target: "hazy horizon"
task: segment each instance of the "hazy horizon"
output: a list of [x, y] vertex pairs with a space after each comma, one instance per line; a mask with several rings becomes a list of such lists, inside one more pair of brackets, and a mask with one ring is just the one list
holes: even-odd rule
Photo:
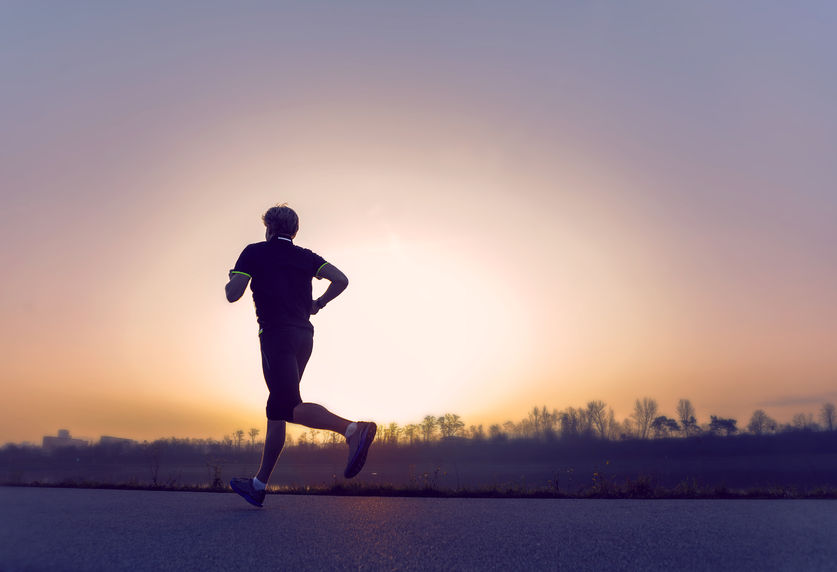
[[[220, 441], [233, 435], [235, 430], [243, 430], [247, 434], [251, 428], [259, 429], [259, 437], [263, 437], [265, 428], [260, 420], [259, 423], [231, 428], [222, 435], [164, 435], [150, 436], [120, 435], [105, 432], [96, 436], [76, 434], [71, 427], [61, 427], [40, 437], [55, 437], [62, 429], [70, 432], [69, 438], [85, 440], [92, 444], [104, 437], [124, 438], [140, 442], [162, 439], [204, 439]], [[744, 417], [732, 417], [737, 423], [738, 433], [747, 433], [752, 414], [757, 410], [766, 413], [770, 420], [779, 423], [777, 430], [793, 426], [794, 418], [776, 418], [762, 407], [757, 407]], [[492, 421], [491, 425], [496, 424], [505, 432], [505, 422], [512, 422], [519, 430], [521, 424], [531, 419], [532, 407], [521, 416]], [[821, 424], [822, 406], [828, 403], [833, 406], [833, 402], [825, 402], [813, 410], [797, 410], [794, 415], [803, 414], [817, 426], [824, 430]], [[411, 424], [420, 425], [424, 418], [410, 420], [406, 423], [399, 423], [392, 420], [369, 419], [378, 423], [384, 433], [390, 423], [397, 423], [400, 430], [404, 430], [405, 426]], [[704, 430], [708, 427], [712, 416], [723, 417], [710, 412], [695, 411], [697, 425]], [[463, 423], [462, 436], [474, 427], [480, 427], [486, 436], [490, 433], [490, 425], [483, 423], [474, 423], [460, 416]], [[310, 428], [290, 423], [287, 428], [287, 435], [296, 440], [301, 434], [311, 432]], [[585, 409], [588, 404], [580, 404], [560, 408], [544, 405], [537, 408], [545, 407], [548, 412], [561, 414], [569, 407], [577, 409]], [[678, 421], [675, 409], [667, 410], [660, 408], [656, 414]], [[626, 421], [633, 421], [631, 415], [620, 417], [614, 413], [615, 422], [622, 424]], [[0, 445], [17, 444], [40, 444], [31, 440], [13, 442], [9, 441]], [[427, 414], [438, 419], [444, 415], [441, 413]], [[323, 436], [330, 432], [323, 430], [314, 430]], [[606, 412], [612, 410], [605, 401]], [[443, 414], [457, 413], [449, 410]], [[556, 424], [560, 426], [560, 421], [556, 419]], [[681, 435], [675, 432], [674, 437]]]
[[264, 425], [265, 390], [250, 292], [232, 306], [222, 296], [227, 273], [246, 244], [263, 240], [262, 212], [286, 201], [301, 215], [297, 243], [318, 253], [349, 275], [349, 289], [316, 317], [314, 352], [303, 380], [302, 396], [345, 416], [403, 423], [452, 410], [474, 425], [522, 418], [534, 404], [560, 409], [601, 398], [625, 419], [637, 398], [653, 397], [670, 417], [680, 397], [691, 399], [701, 419], [711, 414], [745, 420], [759, 407], [779, 421], [837, 399], [837, 257], [836, 193], [837, 93], [837, 5], [815, 2], [789, 4], [756, 2], [448, 3], [442, 8], [363, 1], [344, 5], [186, 3], [15, 3], [0, 7], [0, 69], [6, 78], [0, 100], [2, 196], [0, 261], [9, 275], [2, 288], [0, 442], [32, 441], [65, 427], [78, 434], [209, 436]]

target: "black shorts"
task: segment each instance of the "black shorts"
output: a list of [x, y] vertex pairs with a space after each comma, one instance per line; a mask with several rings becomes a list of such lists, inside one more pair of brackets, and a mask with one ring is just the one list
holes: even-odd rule
[[260, 340], [263, 372], [269, 393], [266, 409], [267, 418], [271, 420], [279, 420], [292, 421], [294, 408], [302, 402], [299, 390], [299, 384], [313, 347], [313, 332], [304, 328], [286, 327], [262, 332]]

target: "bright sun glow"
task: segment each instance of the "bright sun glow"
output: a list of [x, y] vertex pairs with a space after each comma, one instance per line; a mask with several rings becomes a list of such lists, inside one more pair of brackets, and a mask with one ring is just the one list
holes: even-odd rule
[[[213, 437], [264, 424], [265, 389], [251, 294], [231, 306], [222, 295], [227, 273], [246, 244], [263, 240], [262, 212], [277, 202], [288, 202], [302, 218], [297, 242], [337, 265], [350, 277], [349, 289], [314, 319], [315, 345], [301, 393], [345, 416], [410, 424], [429, 414], [458, 413], [468, 425], [520, 420], [534, 404], [561, 409], [601, 398], [624, 418], [637, 397], [654, 397], [668, 416], [680, 398], [690, 398], [701, 415], [746, 416], [759, 406], [782, 422], [836, 398], [837, 280], [834, 175], [833, 34], [828, 7], [801, 25], [795, 5], [757, 12], [727, 2], [723, 17], [692, 18], [692, 8], [656, 11], [649, 19], [588, 3], [541, 3], [539, 17], [510, 3], [475, 12], [469, 4], [435, 11], [422, 3], [402, 3], [375, 14], [360, 28], [354, 2], [313, 9], [307, 3], [271, 4], [251, 14], [220, 3], [204, 6], [198, 19], [189, 10], [160, 12], [146, 3], [123, 4], [118, 10], [72, 10], [72, 26], [37, 3], [21, 2], [4, 12], [4, 92], [0, 115], [4, 136], [0, 263], [9, 277], [0, 284], [3, 398], [0, 402], [0, 441], [37, 440], [61, 427], [83, 437]], [[217, 31], [248, 30], [245, 38]]]

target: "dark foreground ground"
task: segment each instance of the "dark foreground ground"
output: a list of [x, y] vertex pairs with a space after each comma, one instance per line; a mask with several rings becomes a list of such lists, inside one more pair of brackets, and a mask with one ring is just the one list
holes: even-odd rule
[[522, 570], [648, 569], [726, 570], [833, 570], [837, 564], [837, 501], [793, 500], [584, 500], [388, 498], [269, 495], [264, 509], [252, 508], [235, 494], [0, 487], [0, 570], [264, 570], [291, 569]]
[[[687, 438], [612, 441], [590, 438], [487, 440], [453, 439], [399, 446], [375, 441], [363, 472], [349, 483], [366, 487], [429, 488], [445, 491], [465, 489], [489, 489], [497, 491], [547, 490], [567, 496], [606, 496], [615, 486], [636, 491], [636, 483], [643, 482], [645, 488], [679, 490], [684, 497], [707, 497], [717, 490], [760, 490], [772, 496], [832, 496], [837, 487], [837, 431], [800, 432], [722, 437], [703, 434]], [[176, 488], [220, 485], [235, 476], [256, 474], [260, 461], [261, 447], [248, 445], [239, 449], [183, 440], [163, 440], [137, 446], [98, 445], [80, 449], [66, 448], [50, 452], [37, 448], [8, 445], [0, 449], [0, 484], [102, 484]], [[343, 443], [335, 446], [287, 446], [271, 478], [271, 485], [290, 488], [323, 487], [346, 484], [342, 477], [348, 451]]]

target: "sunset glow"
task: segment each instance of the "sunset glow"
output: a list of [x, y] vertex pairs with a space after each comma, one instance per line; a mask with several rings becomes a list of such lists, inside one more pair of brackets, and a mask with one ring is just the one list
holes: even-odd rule
[[560, 408], [600, 398], [625, 418], [637, 397], [653, 396], [670, 416], [680, 398], [691, 398], [702, 420], [712, 414], [745, 418], [758, 407], [783, 421], [837, 399], [837, 245], [836, 138], [835, 8], [823, 4], [804, 17], [795, 6], [715, 3], [710, 9], [688, 3], [587, 5], [455, 5], [439, 8], [361, 2], [343, 6], [269, 5], [257, 11], [222, 5], [191, 9], [141, 3], [123, 6], [20, 3], [3, 8], [0, 66], [6, 79], [2, 103], [2, 265], [8, 275], [2, 286], [0, 442], [34, 441], [64, 426], [80, 437], [219, 437], [238, 428], [263, 426], [265, 397], [251, 293], [232, 306], [222, 296], [227, 273], [246, 244], [263, 240], [262, 212], [277, 202], [288, 202], [301, 216], [297, 244], [314, 250], [347, 274], [351, 286], [313, 321], [316, 330], [314, 352], [302, 383], [302, 396], [348, 417], [412, 423], [429, 414], [456, 412], [470, 425], [522, 418], [534, 404]]

